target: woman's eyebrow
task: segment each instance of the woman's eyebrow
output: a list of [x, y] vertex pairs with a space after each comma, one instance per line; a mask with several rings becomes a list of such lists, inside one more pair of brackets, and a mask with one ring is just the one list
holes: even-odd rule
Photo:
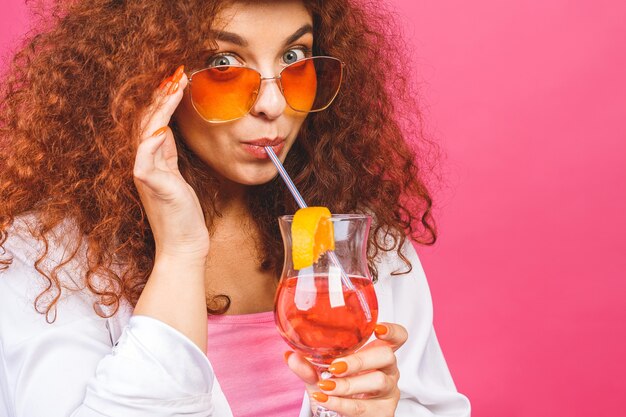
[[[239, 35], [238, 34], [226, 31], [217, 30], [212, 32], [216, 40], [228, 42], [243, 47], [247, 47], [248, 43], [246, 39]], [[309, 24], [305, 24], [288, 37], [285, 42], [285, 46], [289, 45], [301, 37], [305, 34], [309, 33], [313, 34], [313, 27]]]
[[289, 36], [285, 42], [285, 46], [287, 46], [297, 40], [305, 34], [309, 33], [313, 34], [313, 28], [311, 24], [305, 24], [297, 30], [290, 36]]
[[213, 34], [216, 40], [218, 40], [232, 43], [242, 47], [248, 47], [248, 42], [244, 38], [237, 34], [231, 32], [223, 31], [212, 31]]

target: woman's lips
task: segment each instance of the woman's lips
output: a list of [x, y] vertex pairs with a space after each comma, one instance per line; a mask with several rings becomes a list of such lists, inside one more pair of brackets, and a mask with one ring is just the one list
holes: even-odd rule
[[268, 159], [269, 157], [266, 152], [264, 148], [266, 146], [271, 146], [273, 150], [276, 154], [279, 154], [285, 144], [285, 140], [281, 138], [282, 139], [263, 139], [252, 141], [246, 142], [242, 142], [242, 146], [245, 151], [254, 157], [258, 159]]

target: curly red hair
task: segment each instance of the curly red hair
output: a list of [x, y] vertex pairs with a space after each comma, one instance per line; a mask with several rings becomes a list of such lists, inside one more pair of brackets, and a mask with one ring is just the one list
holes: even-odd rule
[[[34, 234], [47, 248], [35, 265], [50, 284], [35, 302], [35, 307], [48, 318], [63, 290], [58, 275], [61, 264], [48, 271], [40, 266], [47, 253], [48, 233], [65, 219], [71, 219], [86, 242], [88, 262], [82, 279], [101, 304], [116, 310], [122, 298], [135, 305], [155, 262], [152, 233], [133, 182], [134, 140], [139, 132], [139, 115], [149, 106], [154, 89], [180, 62], [190, 68], [200, 68], [215, 44], [208, 35], [220, 1], [195, 0], [176, 1], [162, 0], [89, 0], [59, 6], [48, 27], [35, 36], [15, 56], [2, 87], [0, 107], [0, 155], [3, 162], [0, 177], [0, 247], [6, 242], [7, 232], [17, 216], [36, 212], [39, 222]], [[376, 220], [369, 242], [369, 263], [376, 277], [374, 260], [380, 251], [399, 250], [407, 234], [420, 244], [433, 244], [437, 236], [431, 214], [432, 201], [417, 150], [432, 145], [421, 135], [419, 110], [408, 77], [407, 59], [392, 24], [392, 15], [381, 10], [379, 2], [335, 0], [312, 0], [304, 2], [314, 16], [314, 55], [332, 55], [347, 63], [342, 91], [329, 109], [308, 116], [284, 164], [306, 200], [312, 204], [328, 206], [332, 212], [369, 212]], [[278, 215], [295, 212], [297, 206], [278, 177], [269, 183], [250, 188], [248, 200], [261, 234], [262, 268], [275, 270], [278, 277], [282, 263], [282, 247], [276, 219]], [[204, 201], [216, 201], [218, 183], [179, 139], [180, 171]], [[224, 312], [229, 306], [217, 296], [214, 313]], [[214, 206], [204, 208], [209, 226], [217, 213]], [[12, 259], [3, 259], [3, 269], [9, 266]], [[406, 132], [411, 132], [411, 144], [405, 138]], [[77, 255], [73, 251], [62, 263]], [[170, 125], [178, 135], [175, 121]]]

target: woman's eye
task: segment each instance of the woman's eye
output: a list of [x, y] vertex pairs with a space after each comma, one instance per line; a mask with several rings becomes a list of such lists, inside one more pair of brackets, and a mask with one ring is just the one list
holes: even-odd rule
[[284, 53], [284, 54], [282, 58], [283, 60], [286, 64], [290, 64], [302, 59], [306, 57], [306, 54], [304, 50], [300, 49], [291, 49]]
[[242, 65], [240, 61], [236, 60], [238, 59], [232, 55], [219, 55], [209, 59], [208, 66], [211, 67], [223, 66], [236, 65]]

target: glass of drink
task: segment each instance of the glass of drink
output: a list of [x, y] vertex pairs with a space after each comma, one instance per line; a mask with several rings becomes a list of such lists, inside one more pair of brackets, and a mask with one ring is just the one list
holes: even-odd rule
[[[305, 357], [316, 367], [321, 378], [326, 379], [332, 375], [326, 369], [335, 358], [353, 353], [367, 342], [372, 334], [377, 321], [378, 305], [367, 263], [367, 245], [371, 216], [355, 214], [333, 214], [330, 219], [334, 225], [335, 250], [324, 254], [310, 267], [297, 270], [293, 267], [291, 228], [293, 216], [279, 216], [279, 224], [285, 248], [284, 266], [275, 302], [275, 319], [280, 334], [291, 348]], [[335, 417], [339, 415], [319, 405], [314, 417]]]

